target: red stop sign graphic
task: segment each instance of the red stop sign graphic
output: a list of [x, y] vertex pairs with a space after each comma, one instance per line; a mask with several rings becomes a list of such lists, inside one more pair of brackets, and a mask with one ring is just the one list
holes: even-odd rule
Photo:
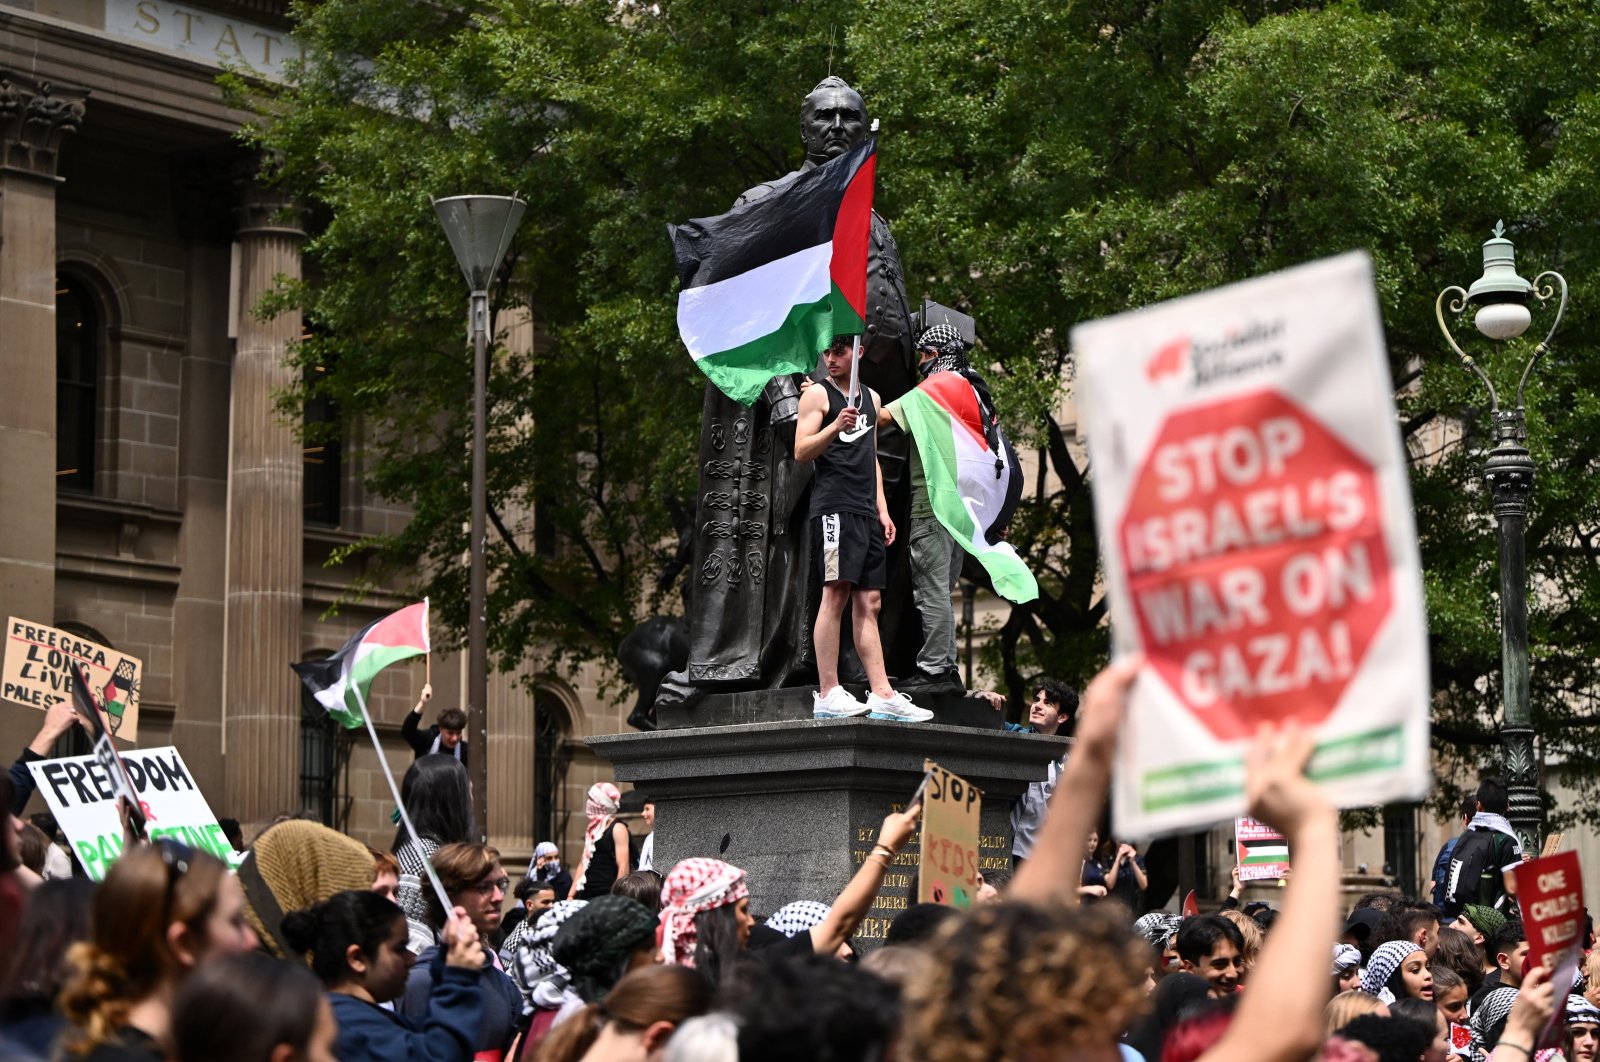
[[1180, 411], [1166, 419], [1136, 480], [1118, 531], [1137, 623], [1147, 660], [1179, 699], [1220, 740], [1249, 736], [1263, 722], [1293, 719], [1314, 726], [1332, 713], [1391, 608], [1391, 587], [1374, 469], [1315, 418], [1281, 394], [1266, 390]]

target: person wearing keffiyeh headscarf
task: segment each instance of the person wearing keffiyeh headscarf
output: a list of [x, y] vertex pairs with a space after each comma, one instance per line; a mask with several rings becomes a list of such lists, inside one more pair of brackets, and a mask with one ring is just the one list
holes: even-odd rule
[[718, 860], [700, 857], [681, 860], [666, 877], [662, 889], [661, 948], [663, 961], [701, 969], [715, 987], [747, 944], [754, 921], [749, 913], [748, 890], [744, 871]]
[[1427, 996], [1420, 992], [1407, 992], [1402, 981], [1397, 975], [1408, 958], [1414, 954], [1424, 954], [1423, 970], [1426, 974], [1426, 962], [1425, 953], [1414, 943], [1408, 940], [1397, 940], [1384, 943], [1374, 950], [1361, 980], [1361, 989], [1376, 996], [1386, 1004], [1403, 995], [1421, 995], [1425, 998], [1431, 998], [1431, 974], [1426, 975]]
[[1334, 982], [1333, 994], [1360, 987], [1361, 977], [1361, 960], [1359, 950], [1351, 945], [1336, 942], [1333, 946], [1331, 976]]
[[630, 872], [629, 853], [629, 834], [626, 826], [616, 820], [621, 800], [620, 791], [610, 782], [600, 782], [591, 786], [587, 792], [585, 809], [587, 821], [583, 854], [568, 898], [589, 900], [608, 894], [617, 878]]
[[1565, 1038], [1563, 1042], [1563, 1056], [1567, 1062], [1595, 1062], [1600, 1055], [1600, 1010], [1582, 995], [1568, 994], [1565, 1011]]

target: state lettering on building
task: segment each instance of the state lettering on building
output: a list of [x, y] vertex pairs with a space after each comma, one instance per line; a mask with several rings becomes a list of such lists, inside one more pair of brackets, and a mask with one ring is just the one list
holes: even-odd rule
[[1343, 807], [1419, 798], [1429, 787], [1426, 619], [1406, 469], [1369, 259], [1358, 252], [1080, 326], [1073, 331], [1081, 418], [1089, 441], [1098, 526], [1117, 654], [1141, 652], [1145, 660], [1125, 721], [1112, 791], [1116, 832], [1148, 837], [1243, 814], [1243, 748], [1262, 725], [1296, 722], [1318, 736], [1311, 773]]

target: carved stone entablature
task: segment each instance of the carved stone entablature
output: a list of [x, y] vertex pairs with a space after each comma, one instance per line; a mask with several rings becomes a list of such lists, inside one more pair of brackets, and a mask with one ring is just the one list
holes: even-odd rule
[[77, 129], [83, 119], [88, 89], [63, 85], [0, 69], [0, 169], [18, 171], [48, 179], [57, 179], [58, 151], [62, 136]]

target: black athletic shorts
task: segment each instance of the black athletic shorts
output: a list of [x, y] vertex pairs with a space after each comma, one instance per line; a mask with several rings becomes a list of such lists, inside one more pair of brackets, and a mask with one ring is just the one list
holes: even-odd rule
[[877, 517], [850, 512], [813, 517], [816, 565], [822, 582], [845, 581], [860, 589], [883, 589], [886, 584], [886, 553], [883, 528]]

